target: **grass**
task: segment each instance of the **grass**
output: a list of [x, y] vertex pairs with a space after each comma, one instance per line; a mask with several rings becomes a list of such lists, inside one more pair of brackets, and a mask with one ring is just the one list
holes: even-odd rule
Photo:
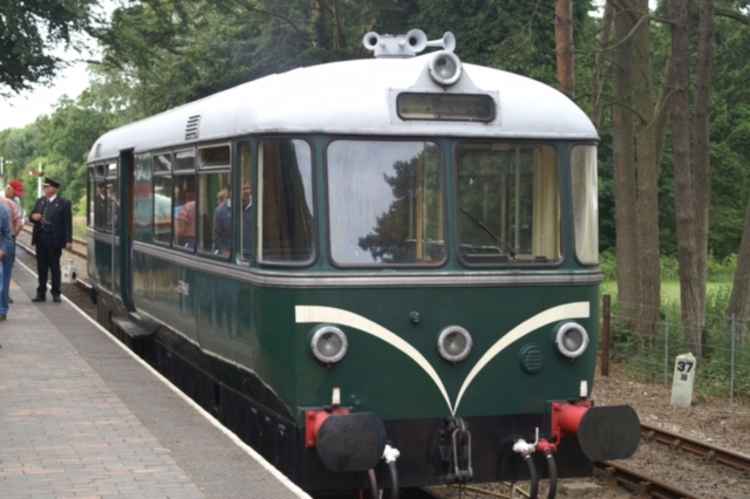
[[[680, 303], [680, 285], [678, 280], [668, 280], [662, 282], [661, 286], [662, 306], [679, 307]], [[722, 294], [731, 292], [732, 280], [730, 276], [719, 280], [709, 281], [707, 284], [707, 297], [716, 296]], [[601, 295], [609, 294], [614, 304], [617, 300], [617, 281], [609, 280], [602, 283], [600, 290]]]

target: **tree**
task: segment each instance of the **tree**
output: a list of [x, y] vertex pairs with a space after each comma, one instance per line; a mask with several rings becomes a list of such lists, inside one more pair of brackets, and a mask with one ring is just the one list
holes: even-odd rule
[[555, 30], [556, 52], [557, 74], [561, 91], [572, 98], [575, 92], [575, 58], [573, 30], [573, 0], [556, 0], [555, 5]]
[[744, 322], [750, 321], [750, 202], [748, 202], [744, 226], [743, 235], [739, 250], [738, 259], [738, 264], [734, 278], [732, 292], [728, 309], [728, 315]]
[[61, 60], [51, 52], [59, 43], [70, 44], [72, 33], [85, 30], [91, 26], [92, 18], [92, 8], [96, 4], [96, 0], [71, 0], [62, 2], [51, 0], [29, 0], [22, 2], [11, 0], [0, 0], [0, 90], [6, 87], [14, 93], [29, 88], [30, 84], [48, 81], [60, 66]]
[[[614, 121], [617, 233], [618, 289], [622, 308], [641, 333], [648, 336], [653, 335], [660, 318], [661, 286], [659, 212], [659, 179], [665, 127], [667, 115], [665, 109], [669, 96], [656, 81], [652, 53], [654, 49], [650, 24], [652, 18], [647, 0], [609, 0], [615, 25], [615, 38], [613, 47], [616, 51]], [[667, 82], [672, 76], [668, 75], [663, 78]]]
[[699, 320], [700, 299], [697, 258], [695, 205], [696, 201], [696, 187], [691, 158], [689, 87], [689, 41], [688, 0], [670, 0], [669, 13], [672, 24], [672, 55], [671, 64], [675, 77], [671, 84], [672, 99], [671, 104], [671, 113], [673, 152], [673, 166], [675, 186], [675, 205], [680, 283], [681, 313], [684, 332], [691, 350], [698, 358], [702, 357], [701, 327]]

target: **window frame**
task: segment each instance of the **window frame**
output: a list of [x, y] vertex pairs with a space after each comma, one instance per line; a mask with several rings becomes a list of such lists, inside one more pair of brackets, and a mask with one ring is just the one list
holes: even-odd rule
[[[254, 233], [256, 237], [255, 246], [255, 253], [253, 261], [257, 267], [284, 268], [304, 268], [313, 266], [319, 259], [319, 213], [317, 172], [319, 168], [317, 158], [319, 156], [312, 137], [295, 134], [283, 135], [267, 134], [254, 136], [255, 140], [254, 148], [250, 148], [254, 160], [255, 170], [252, 175], [256, 181], [254, 192], [255, 212], [255, 218]], [[311, 244], [311, 253], [309, 258], [303, 261], [269, 261], [261, 258], [263, 241], [262, 222], [263, 211], [262, 207], [263, 199], [263, 143], [270, 140], [283, 140], [292, 141], [297, 140], [303, 142], [308, 146], [310, 154], [310, 174], [312, 203]]]
[[[399, 119], [405, 122], [414, 122], [447, 123], [488, 124], [494, 122], [497, 118], [497, 112], [498, 104], [496, 99], [493, 95], [485, 93], [440, 93], [436, 94], [422, 91], [405, 91], [399, 93], [396, 97], [396, 111]], [[406, 116], [402, 111], [402, 100], [411, 96], [426, 97], [441, 97], [448, 96], [447, 99], [453, 96], [464, 97], [477, 97], [483, 100], [487, 100], [493, 105], [488, 108], [492, 111], [489, 119], [484, 119], [468, 117], [446, 117], [442, 116], [428, 117], [414, 117]]]
[[[151, 242], [162, 247], [170, 248], [173, 246], [174, 232], [174, 176], [175, 150], [170, 149], [168, 150], [161, 150], [146, 152], [145, 154], [151, 157], [152, 165], [152, 235]], [[170, 233], [168, 242], [161, 240], [156, 237], [156, 197], [155, 184], [157, 178], [169, 178], [172, 183], [170, 191]], [[172, 159], [169, 171], [156, 171], [153, 165], [155, 163], [154, 158], [161, 155], [169, 155]]]
[[[172, 219], [171, 223], [172, 227], [172, 236], [170, 244], [170, 248], [189, 254], [196, 254], [198, 246], [198, 232], [197, 219], [200, 208], [199, 204], [198, 187], [198, 165], [199, 159], [196, 147], [183, 148], [170, 149], [171, 154], [173, 155], [174, 161], [172, 165]], [[176, 200], [175, 192], [177, 185], [177, 181], [178, 177], [185, 177], [191, 175], [195, 179], [196, 185], [195, 213], [196, 217], [195, 236], [196, 242], [195, 246], [191, 249], [175, 244], [176, 232], [176, 217], [174, 211]], [[193, 151], [193, 156], [194, 160], [192, 169], [185, 168], [183, 169], [177, 169], [177, 154], [187, 151]]]
[[[450, 234], [449, 213], [449, 185], [446, 178], [447, 162], [444, 146], [447, 137], [435, 136], [360, 136], [353, 136], [344, 135], [330, 137], [325, 143], [322, 158], [323, 182], [326, 192], [326, 235], [328, 248], [327, 253], [328, 260], [333, 267], [341, 270], [366, 269], [370, 270], [377, 269], [437, 269], [445, 267], [450, 263], [452, 250]], [[443, 227], [445, 250], [444, 256], [440, 261], [432, 263], [349, 264], [336, 261], [333, 254], [331, 223], [331, 202], [332, 196], [329, 180], [329, 148], [336, 141], [363, 142], [391, 142], [412, 143], [417, 142], [435, 144], [439, 157], [439, 167], [438, 176], [440, 184], [440, 191], [443, 197]]]
[[[261, 137], [255, 136], [247, 136], [239, 138], [232, 143], [232, 181], [235, 186], [232, 190], [234, 237], [235, 238], [233, 263], [245, 268], [257, 267], [259, 263], [257, 258], [254, 254], [257, 250], [258, 232], [257, 227], [258, 207], [258, 152]], [[251, 258], [244, 258], [243, 217], [242, 192], [243, 179], [242, 150], [244, 144], [247, 148], [250, 159], [250, 179], [252, 188], [253, 202], [249, 215], [250, 219], [250, 228], [253, 232], [254, 247], [251, 252]]]
[[[569, 256], [566, 252], [566, 240], [567, 236], [565, 220], [567, 216], [565, 200], [566, 182], [562, 167], [563, 163], [561, 152], [567, 148], [561, 148], [559, 142], [552, 140], [547, 141], [538, 139], [526, 140], [495, 138], [484, 138], [478, 139], [464, 138], [454, 140], [451, 145], [452, 151], [451, 156], [453, 164], [451, 170], [453, 184], [454, 208], [452, 214], [455, 218], [453, 235], [457, 259], [461, 266], [470, 269], [512, 269], [516, 270], [531, 269], [557, 269], [563, 267]], [[536, 262], [528, 260], [515, 261], [510, 258], [505, 262], [473, 263], [467, 260], [460, 249], [461, 243], [459, 202], [459, 151], [462, 144], [491, 144], [499, 143], [517, 148], [545, 146], [551, 148], [555, 154], [555, 165], [557, 169], [557, 185], [559, 220], [558, 230], [560, 235], [558, 243], [560, 256], [555, 262]]]
[[[94, 220], [93, 220], [95, 213], [95, 199], [93, 195], [96, 188], [96, 178], [94, 165], [87, 165], [87, 179], [86, 183], [87, 187], [86, 194], [87, 198], [86, 209], [86, 225], [88, 230], [94, 229]], [[94, 187], [92, 192], [92, 186]]]
[[[221, 142], [200, 144], [195, 148], [196, 152], [195, 156], [196, 160], [195, 162], [198, 170], [201, 171], [210, 171], [227, 169], [231, 171], [234, 157], [232, 143], [223, 141]], [[208, 149], [212, 149], [225, 146], [229, 151], [229, 159], [226, 164], [214, 165], [207, 165], [203, 163], [201, 151]], [[187, 149], [182, 149], [179, 151], [184, 151]]]
[[[196, 174], [197, 187], [196, 206], [196, 215], [197, 219], [196, 228], [196, 251], [198, 255], [220, 261], [232, 261], [236, 252], [235, 244], [234, 229], [235, 224], [234, 215], [234, 205], [232, 202], [232, 246], [231, 250], [227, 256], [213, 254], [210, 250], [202, 249], [202, 232], [203, 226], [201, 209], [202, 205], [200, 201], [201, 197], [201, 178], [213, 175], [228, 175], [230, 186], [230, 199], [233, 199], [234, 188], [232, 185], [232, 172], [231, 168], [223, 167], [217, 168], [212, 167], [201, 170]], [[231, 155], [230, 157], [230, 166], [231, 164]]]
[[[94, 216], [90, 228], [97, 232], [108, 234], [114, 234], [112, 223], [111, 216], [107, 220], [107, 214], [111, 215], [110, 200], [109, 193], [112, 187], [112, 180], [118, 178], [114, 175], [109, 175], [109, 165], [112, 164], [118, 165], [117, 159], [113, 158], [108, 160], [102, 160], [96, 163], [91, 164], [90, 169], [93, 175], [94, 191], [92, 194], [94, 203]], [[96, 219], [96, 194], [97, 190], [100, 185], [104, 185], [107, 193], [104, 203], [105, 226], [98, 225]]]
[[597, 180], [596, 194], [598, 204], [601, 191], [601, 176], [599, 172], [599, 143], [594, 141], [577, 141], [569, 144], [567, 149], [570, 181], [569, 180], [570, 210], [570, 234], [573, 257], [576, 264], [581, 267], [589, 269], [600, 267], [601, 263], [601, 225], [600, 206], [597, 210], [597, 261], [594, 263], [586, 263], [579, 260], [576, 236], [575, 203], [574, 198], [573, 171], [574, 167], [573, 160], [573, 152], [576, 147], [593, 147], [595, 152], [596, 166], [595, 172]]

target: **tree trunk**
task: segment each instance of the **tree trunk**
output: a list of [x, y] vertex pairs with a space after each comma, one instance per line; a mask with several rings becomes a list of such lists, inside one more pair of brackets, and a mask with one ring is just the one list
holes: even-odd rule
[[311, 0], [310, 8], [311, 16], [311, 28], [313, 43], [315, 47], [328, 50], [332, 48], [333, 44], [331, 28], [330, 10], [326, 0]]
[[597, 128], [600, 126], [602, 117], [602, 96], [604, 89], [604, 82], [608, 80], [609, 75], [605, 68], [611, 67], [605, 63], [607, 59], [604, 52], [605, 48], [610, 44], [613, 20], [612, 7], [609, 1], [605, 6], [604, 15], [602, 21], [602, 30], [599, 39], [599, 50], [595, 53], [592, 81], [592, 88], [593, 90], [591, 120]]
[[[661, 287], [660, 246], [658, 192], [658, 182], [660, 171], [660, 159], [657, 154], [658, 135], [664, 132], [656, 125], [660, 123], [658, 107], [655, 103], [652, 80], [651, 47], [650, 27], [648, 22], [640, 22], [633, 38], [633, 107], [637, 114], [635, 124], [637, 198], [636, 203], [637, 219], [636, 223], [640, 263], [640, 284], [639, 288], [640, 306], [638, 330], [642, 335], [654, 336], [660, 319]], [[631, 9], [635, 16], [634, 22], [650, 16], [648, 0], [632, 0]]]
[[618, 300], [621, 314], [628, 323], [635, 324], [639, 313], [639, 300], [640, 265], [636, 224], [636, 180], [634, 162], [633, 114], [631, 110], [632, 90], [632, 51], [631, 40], [623, 41], [635, 24], [631, 14], [609, 1], [614, 18], [615, 38], [619, 44], [615, 51], [615, 104], [613, 108], [613, 129], [615, 193], [616, 245]]
[[738, 254], [737, 269], [734, 278], [732, 293], [730, 299], [728, 311], [728, 315], [736, 317], [739, 321], [750, 321], [750, 200], [746, 210], [743, 234]]
[[575, 90], [575, 60], [574, 51], [573, 28], [572, 6], [573, 0], [555, 0], [555, 30], [557, 74], [561, 91], [572, 98]]
[[696, 220], [695, 231], [697, 255], [696, 260], [698, 299], [697, 319], [699, 327], [705, 328], [705, 316], [708, 246], [709, 213], [711, 198], [711, 177], [709, 113], [713, 67], [713, 0], [701, 0], [698, 29], [698, 52], [695, 83], [695, 110], [693, 118], [693, 145], [692, 156], [693, 186], [695, 190], [695, 206]]
[[680, 282], [681, 314], [683, 327], [691, 352], [699, 358], [702, 357], [702, 331], [697, 316], [699, 305], [698, 276], [696, 262], [697, 252], [695, 232], [696, 225], [695, 206], [696, 201], [693, 174], [691, 169], [689, 107], [689, 43], [688, 0], [671, 0], [669, 6], [672, 23], [672, 61], [675, 79], [673, 83], [671, 109], [673, 152], [673, 165], [675, 188], [675, 210]]

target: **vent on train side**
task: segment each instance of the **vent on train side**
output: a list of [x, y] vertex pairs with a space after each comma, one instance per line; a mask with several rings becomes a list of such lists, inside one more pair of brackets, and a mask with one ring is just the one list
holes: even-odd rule
[[201, 115], [193, 115], [188, 118], [185, 131], [185, 140], [195, 140], [199, 138], [199, 130]]

